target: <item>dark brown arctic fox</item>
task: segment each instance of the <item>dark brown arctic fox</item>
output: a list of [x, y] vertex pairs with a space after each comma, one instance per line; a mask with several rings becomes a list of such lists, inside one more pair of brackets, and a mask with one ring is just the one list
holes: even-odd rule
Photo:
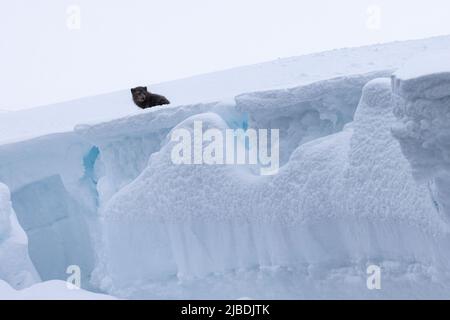
[[170, 103], [168, 99], [163, 96], [149, 92], [146, 87], [135, 87], [137, 88], [132, 88], [131, 91], [133, 98], [134, 103], [139, 107], [143, 109], [149, 108], [160, 105], [165, 105]]

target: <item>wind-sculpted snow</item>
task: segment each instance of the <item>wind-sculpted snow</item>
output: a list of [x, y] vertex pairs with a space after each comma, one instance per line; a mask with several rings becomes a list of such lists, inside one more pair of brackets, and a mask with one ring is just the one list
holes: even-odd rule
[[192, 115], [213, 110], [222, 114], [237, 125], [241, 117], [234, 111], [233, 104], [219, 103], [202, 104], [173, 107], [156, 107], [142, 114], [96, 125], [80, 125], [76, 127], [75, 131], [100, 149], [100, 157], [98, 163], [101, 174], [97, 186], [100, 204], [102, 204], [121, 188], [135, 179], [145, 168], [151, 154], [158, 151], [161, 147], [161, 143], [170, 130], [185, 119]]
[[[83, 287], [93, 287], [121, 297], [136, 298], [448, 298], [450, 290], [450, 144], [450, 69], [446, 53], [428, 60], [414, 59], [389, 78], [393, 70], [411, 56], [446, 46], [448, 39], [387, 45], [325, 53], [274, 62], [272, 66], [285, 63], [286, 71], [260, 80], [254, 75], [271, 75], [271, 68], [259, 70], [257, 66], [241, 70], [244, 79], [237, 77], [239, 69], [225, 72], [220, 77], [204, 76], [194, 79], [158, 86], [163, 94], [180, 85], [185, 91], [175, 92], [175, 101], [185, 102], [194, 96], [205, 103], [159, 107], [137, 112], [131, 111], [127, 96], [121, 93], [69, 103], [71, 117], [52, 127], [52, 116], [57, 117], [66, 111], [55, 107], [35, 109], [29, 116], [38, 122], [41, 110], [48, 119], [34, 129], [19, 121], [21, 114], [2, 114], [0, 120], [3, 143], [21, 140], [33, 135], [52, 134], [25, 141], [0, 145], [0, 180], [11, 189], [12, 211], [9, 190], [0, 186], [0, 278], [16, 288], [27, 286], [40, 279], [65, 279], [65, 267], [74, 264], [81, 267]], [[182, 129], [195, 139], [195, 124], [201, 122], [205, 129], [231, 130], [280, 129], [280, 168], [275, 175], [261, 175], [262, 164], [174, 164], [173, 151], [177, 143], [172, 134]], [[26, 291], [14, 292], [0, 280], [0, 294], [36, 297], [39, 290], [59, 292], [63, 284], [45, 282]], [[367, 266], [380, 266], [382, 273], [382, 290], [367, 290]], [[243, 92], [247, 93], [218, 102], [208, 98], [236, 95]], [[249, 150], [253, 146], [236, 139], [239, 146]], [[103, 118], [109, 122], [97, 123], [110, 106], [112, 111]], [[71, 130], [75, 121], [80, 124], [72, 132], [54, 133]], [[95, 103], [101, 105], [97, 111], [89, 112]], [[31, 262], [27, 253], [26, 236], [27, 232]], [[210, 143], [204, 139], [200, 147], [207, 148]], [[249, 92], [267, 87], [271, 91]], [[228, 86], [222, 91], [217, 88], [221, 84]]]
[[113, 194], [132, 181], [144, 170], [151, 154], [159, 150], [162, 142], [170, 130], [186, 119], [193, 115], [210, 112], [220, 115], [230, 128], [246, 128], [250, 126], [257, 128], [275, 128], [281, 131], [281, 153], [282, 163], [286, 162], [294, 149], [299, 145], [313, 139], [328, 135], [341, 130], [345, 124], [351, 121], [360, 97], [362, 88], [368, 81], [381, 76], [389, 76], [392, 71], [381, 71], [362, 75], [353, 75], [314, 83], [307, 86], [289, 89], [255, 93], [238, 96], [235, 102], [223, 102], [173, 107], [157, 107], [143, 114], [128, 117], [96, 125], [78, 125], [75, 131], [100, 148], [100, 160], [102, 173], [97, 186], [101, 204], [105, 203]]
[[448, 59], [450, 53], [446, 52], [438, 55], [429, 55], [419, 57], [399, 71], [392, 77], [392, 88], [395, 95], [395, 113], [399, 121], [393, 129], [393, 133], [400, 143], [404, 154], [410, 163], [415, 177], [420, 181], [425, 181], [429, 185], [431, 196], [436, 203], [437, 208], [446, 219], [450, 219], [450, 67]]
[[3, 280], [9, 283], [13, 288], [20, 289], [30, 286], [40, 280], [38, 275], [28, 255], [28, 241], [25, 233], [19, 224], [11, 205], [9, 189], [4, 184], [0, 183], [0, 282]]
[[281, 152], [282, 163], [286, 162], [293, 150], [300, 145], [312, 140], [341, 131], [346, 123], [351, 122], [360, 98], [363, 86], [372, 79], [391, 76], [393, 70], [389, 70], [336, 78], [284, 90], [276, 90], [246, 94], [236, 97], [237, 110], [250, 116], [249, 127], [270, 128], [279, 128], [282, 137]]
[[[448, 294], [448, 271], [450, 242], [447, 226], [440, 218], [425, 186], [418, 185], [408, 171], [408, 163], [389, 131], [395, 120], [392, 114], [392, 97], [389, 79], [379, 79], [366, 85], [353, 122], [347, 125], [342, 132], [310, 141], [297, 147], [278, 174], [273, 176], [258, 176], [250, 166], [173, 165], [170, 154], [175, 143], [168, 138], [162, 142], [161, 150], [151, 155], [148, 165], [140, 175], [111, 198], [101, 212], [104, 230], [100, 262], [95, 274], [96, 281], [102, 288], [120, 296], [137, 297], [193, 297], [197, 298], [250, 296], [255, 298], [282, 297], [324, 298], [351, 297], [441, 297]], [[191, 130], [195, 121], [203, 121], [204, 126], [223, 130], [230, 127], [219, 113], [209, 112], [191, 116], [173, 128]], [[373, 293], [366, 288], [366, 267], [371, 264], [379, 265], [383, 270], [385, 290]], [[414, 285], [404, 289], [413, 278]]]

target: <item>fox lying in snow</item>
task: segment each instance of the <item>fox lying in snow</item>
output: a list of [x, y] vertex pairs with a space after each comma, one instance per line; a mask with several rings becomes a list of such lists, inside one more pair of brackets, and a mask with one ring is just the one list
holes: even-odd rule
[[170, 101], [165, 97], [161, 95], [155, 94], [152, 93], [147, 90], [147, 87], [135, 87], [137, 88], [132, 88], [131, 91], [133, 98], [134, 103], [139, 107], [143, 109], [154, 107], [154, 106], [170, 104]]

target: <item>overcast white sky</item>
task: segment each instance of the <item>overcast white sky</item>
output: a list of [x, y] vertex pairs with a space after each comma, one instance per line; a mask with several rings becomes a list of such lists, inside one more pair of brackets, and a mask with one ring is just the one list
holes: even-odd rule
[[[14, 110], [127, 88], [135, 85], [155, 83], [274, 59], [337, 48], [450, 34], [450, 1], [444, 0], [199, 0], [0, 0], [0, 110]], [[66, 10], [71, 4], [80, 7], [80, 29], [73, 30], [67, 26], [77, 26]], [[381, 9], [381, 24], [377, 25], [376, 11], [368, 10], [373, 4]]]

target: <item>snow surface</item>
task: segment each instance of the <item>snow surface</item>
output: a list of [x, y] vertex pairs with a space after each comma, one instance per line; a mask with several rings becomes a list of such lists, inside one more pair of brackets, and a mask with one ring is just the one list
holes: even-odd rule
[[[12, 210], [7, 189], [0, 193], [0, 250], [20, 223], [29, 240], [29, 255], [41, 280], [66, 279], [65, 268], [75, 263], [82, 270], [82, 287], [125, 298], [365, 298], [450, 298], [450, 243], [449, 239], [450, 189], [449, 131], [450, 77], [443, 49], [450, 47], [450, 36], [430, 39], [333, 51], [241, 68], [153, 86], [152, 90], [167, 95], [173, 104], [142, 111], [132, 106], [128, 91], [0, 115], [0, 180], [11, 190]], [[260, 176], [258, 165], [174, 165], [171, 160], [171, 131], [182, 128], [191, 131], [196, 120], [202, 120], [204, 128], [234, 129], [259, 128], [280, 128], [281, 168], [275, 176]], [[382, 269], [382, 290], [367, 290], [367, 267], [374, 263]], [[29, 270], [24, 266], [11, 268], [8, 264], [22, 259], [0, 259], [0, 278], [16, 286], [2, 271]], [[57, 295], [63, 282], [45, 282], [37, 286]], [[0, 282], [0, 295], [17, 296], [4, 283]], [[23, 240], [21, 250], [12, 251], [20, 257], [27, 257]]]
[[0, 300], [113, 300], [113, 297], [101, 294], [97, 294], [80, 289], [69, 289], [66, 282], [57, 280], [42, 282], [22, 290], [15, 290], [9, 286], [6, 282], [0, 280]]

